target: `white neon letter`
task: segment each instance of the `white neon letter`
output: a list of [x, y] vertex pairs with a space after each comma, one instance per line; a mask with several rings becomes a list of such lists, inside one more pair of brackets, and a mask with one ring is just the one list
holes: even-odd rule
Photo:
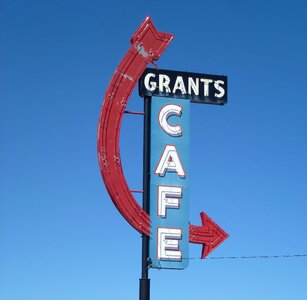
[[182, 187], [168, 186], [158, 186], [158, 199], [157, 212], [158, 216], [165, 217], [166, 217], [166, 209], [169, 208], [179, 208], [179, 200], [178, 198], [182, 197]]
[[188, 94], [192, 95], [192, 89], [194, 93], [197, 97], [199, 94], [199, 78], [197, 78], [196, 77], [195, 82], [192, 77], [188, 77]]
[[209, 84], [213, 82], [213, 80], [209, 79], [200, 79], [200, 81], [204, 83], [204, 96], [209, 96]]
[[214, 96], [219, 98], [223, 97], [225, 93], [225, 89], [224, 88], [220, 86], [220, 84], [224, 85], [224, 81], [220, 80], [218, 80], [214, 82], [214, 87], [221, 93], [217, 94], [216, 92]]
[[169, 116], [174, 115], [180, 116], [183, 108], [178, 105], [172, 104], [168, 104], [170, 105], [165, 105], [161, 110], [159, 114], [159, 123], [160, 125], [166, 133], [172, 136], [181, 136], [182, 134], [182, 130], [180, 125], [171, 126], [168, 122], [168, 120]]
[[173, 145], [166, 145], [166, 146], [158, 164], [155, 171], [155, 174], [159, 174], [160, 176], [164, 176], [165, 172], [168, 171], [176, 171], [178, 175], [183, 177], [186, 175], [181, 162], [178, 155], [176, 147]]
[[164, 88], [167, 93], [170, 93], [171, 91], [169, 87], [170, 80], [169, 76], [162, 74], [160, 74], [159, 77], [159, 91], [162, 92], [163, 92]]
[[179, 249], [179, 241], [177, 240], [181, 239], [182, 235], [181, 229], [173, 228], [158, 228], [157, 237], [157, 258], [163, 260], [181, 260], [182, 258], [182, 253]]
[[152, 76], [153, 78], [157, 76], [156, 75], [152, 73], [148, 73], [145, 77], [144, 80], [144, 84], [146, 89], [150, 91], [154, 91], [155, 90], [157, 86], [156, 82], [151, 82], [149, 86], [149, 81]]
[[173, 91], [173, 93], [175, 93], [177, 89], [181, 90], [182, 94], [186, 94], [186, 89], [184, 85], [183, 77], [181, 76], [177, 76], [174, 86]]

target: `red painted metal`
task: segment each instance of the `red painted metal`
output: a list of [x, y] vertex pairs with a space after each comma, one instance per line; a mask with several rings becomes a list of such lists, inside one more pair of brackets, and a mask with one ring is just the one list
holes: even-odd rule
[[201, 226], [190, 225], [189, 230], [189, 242], [194, 243], [202, 244], [203, 246], [201, 258], [204, 258], [216, 248], [225, 240], [230, 236], [218, 225], [209, 217], [208, 217], [204, 211], [200, 213], [202, 224]]
[[123, 173], [120, 156], [119, 144], [120, 128], [123, 116], [128, 100], [140, 77], [149, 63], [158, 59], [162, 54], [173, 38], [173, 35], [166, 33], [158, 32], [149, 17], [147, 17], [131, 38], [131, 46], [117, 68], [106, 92], [99, 120], [97, 149], [99, 162], [101, 173], [107, 189], [112, 200], [119, 211], [130, 224], [138, 231], [143, 234], [149, 235], [150, 227], [150, 218], [139, 205], [130, 191]]
[[[157, 31], [151, 19], [147, 17], [131, 38], [131, 46], [117, 68], [108, 87], [107, 91], [105, 95], [100, 115], [98, 127], [97, 148], [99, 164], [104, 183], [114, 204], [126, 220], [138, 231], [142, 234], [150, 235], [150, 217], [140, 206], [132, 194], [129, 188], [123, 173], [121, 162], [119, 146], [120, 128], [127, 103], [134, 88], [147, 65], [159, 59], [173, 38], [172, 34], [165, 33]], [[203, 244], [202, 259], [216, 248], [228, 235], [204, 213], [201, 213], [202, 221], [202, 226], [198, 226], [190, 225], [189, 236], [189, 242]]]

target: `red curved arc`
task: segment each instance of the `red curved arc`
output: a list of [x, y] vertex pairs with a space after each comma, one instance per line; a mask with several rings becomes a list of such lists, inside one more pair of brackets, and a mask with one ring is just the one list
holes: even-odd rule
[[166, 33], [158, 32], [155, 28], [150, 18], [148, 16], [135, 33], [131, 39], [131, 46], [119, 65], [114, 74], [105, 95], [99, 121], [98, 130], [98, 139], [97, 144], [98, 158], [102, 176], [109, 194], [114, 204], [127, 221], [137, 230], [143, 234], [149, 235], [150, 231], [150, 218], [139, 205], [129, 188], [123, 173], [120, 156], [119, 145], [119, 139], [121, 123], [126, 105], [131, 94], [140, 77], [149, 63], [159, 58], [167, 47], [173, 38], [173, 35]]

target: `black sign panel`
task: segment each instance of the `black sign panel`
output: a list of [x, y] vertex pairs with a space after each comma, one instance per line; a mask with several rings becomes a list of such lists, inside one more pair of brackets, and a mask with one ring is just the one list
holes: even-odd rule
[[147, 68], [139, 80], [139, 94], [141, 97], [148, 96], [155, 96], [188, 99], [192, 102], [224, 105], [227, 101], [227, 76], [224, 76], [175, 71]]

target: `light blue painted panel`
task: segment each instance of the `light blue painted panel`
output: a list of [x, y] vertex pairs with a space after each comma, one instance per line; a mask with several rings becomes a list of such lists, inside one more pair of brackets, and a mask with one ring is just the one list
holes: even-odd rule
[[[157, 268], [178, 269], [184, 269], [189, 265], [187, 260], [189, 249], [189, 156], [190, 104], [190, 100], [164, 98], [160, 97], [153, 97], [151, 109], [151, 135], [150, 184], [150, 209], [151, 227], [150, 250], [150, 257], [152, 265]], [[181, 127], [182, 134], [178, 136], [174, 136], [167, 133], [160, 124], [159, 120], [159, 117], [168, 115], [167, 122], [171, 127], [178, 125]], [[163, 111], [168, 111], [166, 105], [175, 105], [182, 108], [180, 116], [175, 113], [163, 114]], [[185, 176], [178, 176], [177, 171], [181, 172], [181, 166], [184, 170]], [[164, 174], [156, 174], [163, 171], [160, 170], [165, 170]], [[181, 258], [178, 257], [181, 251]], [[164, 198], [169, 200], [160, 200]]]

